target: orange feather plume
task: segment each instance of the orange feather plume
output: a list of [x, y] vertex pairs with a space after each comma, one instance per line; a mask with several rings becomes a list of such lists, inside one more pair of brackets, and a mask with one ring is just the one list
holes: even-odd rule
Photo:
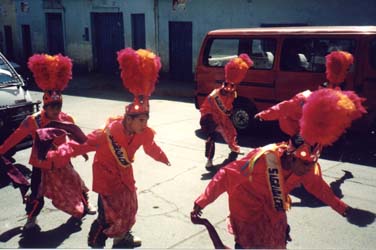
[[306, 102], [303, 107], [302, 116], [300, 120], [300, 133], [306, 142], [312, 145], [317, 143], [323, 146], [332, 144], [344, 133], [346, 129], [350, 127], [353, 120], [358, 118], [366, 111], [362, 105], [363, 99], [357, 96], [354, 92], [348, 93], [333, 89], [321, 89], [316, 91], [315, 91], [308, 97]]
[[35, 81], [39, 88], [45, 91], [48, 90], [57, 90], [61, 91], [66, 88], [70, 79], [72, 79], [72, 62], [70, 58], [60, 54], [52, 56], [47, 54], [35, 54], [29, 58], [28, 63], [28, 68], [32, 71]]
[[160, 58], [150, 51], [142, 49], [136, 51], [131, 48], [126, 48], [117, 52], [117, 59], [121, 72], [121, 78], [123, 82], [124, 87], [128, 89], [134, 96], [142, 96], [149, 97], [154, 90], [156, 82], [158, 78], [159, 71], [161, 67]]
[[236, 84], [240, 83], [244, 78], [249, 68], [253, 66], [253, 62], [250, 57], [246, 54], [240, 54], [239, 57], [235, 58], [228, 62], [225, 66], [225, 81], [229, 83], [233, 83]]

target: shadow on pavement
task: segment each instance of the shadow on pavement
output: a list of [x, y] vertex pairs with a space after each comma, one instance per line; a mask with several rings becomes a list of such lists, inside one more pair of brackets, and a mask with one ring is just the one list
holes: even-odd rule
[[[370, 224], [372, 224], [375, 220], [375, 214], [369, 211], [356, 208], [349, 208], [346, 215], [346, 218], [349, 223], [356, 225], [360, 227], [365, 227]], [[293, 202], [291, 206], [304, 207], [310, 207], [312, 208], [326, 206], [326, 205], [311, 194], [305, 190], [303, 186], [293, 190], [290, 194], [301, 199], [301, 202]], [[340, 199], [344, 197], [344, 196], [340, 187], [344, 182], [345, 180], [352, 179], [353, 177], [352, 173], [348, 171], [343, 170], [344, 174], [341, 178], [337, 180], [330, 183], [330, 186], [335, 195]]]
[[213, 176], [223, 167], [225, 166], [222, 164], [216, 164], [218, 165], [214, 165], [209, 169], [211, 170], [206, 169], [207, 171], [207, 172], [202, 174], [201, 179], [202, 180], [208, 180], [212, 179]]
[[81, 227], [73, 224], [68, 221], [67, 222], [54, 229], [47, 231], [40, 231], [40, 228], [31, 229], [24, 232], [22, 232], [20, 241], [19, 242], [19, 248], [56, 248], [60, 246], [71, 234], [81, 231]]
[[[345, 134], [335, 143], [331, 146], [325, 147], [320, 158], [330, 160], [363, 165], [372, 167], [376, 167], [376, 134], [355, 132], [356, 131], [350, 131]], [[247, 134], [242, 134], [238, 135], [238, 142], [240, 146], [254, 148], [264, 146], [269, 144], [288, 140], [290, 138], [279, 129], [278, 123], [274, 122], [266, 122], [262, 124], [257, 124], [256, 128]], [[201, 139], [206, 140], [205, 134], [200, 130], [196, 130], [195, 135]], [[225, 143], [221, 136], [217, 135], [217, 143]], [[204, 140], [201, 146], [204, 148]], [[243, 152], [247, 154], [249, 152]]]
[[356, 225], [360, 227], [365, 227], [371, 224], [375, 221], [375, 214], [369, 211], [355, 208], [351, 208], [347, 213], [346, 217], [348, 222], [352, 224]]
[[[326, 206], [326, 205], [309, 192], [302, 186], [297, 188], [296, 188], [290, 192], [290, 194], [300, 199], [300, 202], [294, 202], [293, 201], [292, 206], [301, 207], [310, 207], [312, 208]], [[340, 187], [345, 181], [345, 180], [352, 179], [353, 177], [352, 173], [348, 171], [343, 170], [344, 174], [343, 176], [335, 181], [334, 181], [329, 184], [334, 194], [340, 199], [344, 197], [344, 196]]]
[[[369, 211], [361, 209], [355, 208], [349, 208], [346, 215], [346, 218], [349, 223], [356, 225], [360, 227], [365, 227], [370, 224], [372, 224], [375, 220], [375, 214]], [[307, 207], [314, 208], [319, 207], [328, 206], [319, 200], [314, 196], [305, 190], [305, 189], [302, 185], [301, 187], [294, 189], [290, 194], [301, 199], [301, 202], [293, 202], [291, 206], [302, 207]], [[341, 178], [337, 180], [330, 183], [330, 186], [335, 195], [340, 199], [344, 197], [344, 196], [340, 187], [344, 182], [345, 180], [352, 179], [353, 177], [352, 173], [348, 171], [343, 170], [344, 174]]]
[[0, 242], [5, 242], [9, 241], [9, 240], [17, 235], [22, 233], [22, 227], [20, 226], [9, 230], [5, 232], [0, 235]]

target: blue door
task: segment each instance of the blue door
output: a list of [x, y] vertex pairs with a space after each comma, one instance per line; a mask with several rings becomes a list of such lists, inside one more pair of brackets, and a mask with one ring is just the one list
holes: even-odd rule
[[192, 22], [169, 22], [169, 56], [170, 76], [172, 80], [189, 81], [193, 80], [192, 67]]
[[94, 64], [96, 71], [103, 73], [114, 73], [118, 71], [118, 64], [116, 60], [116, 52], [123, 48], [124, 48], [124, 36], [123, 17], [122, 13], [92, 13], [92, 37], [94, 60]]
[[133, 14], [131, 15], [132, 35], [132, 45], [133, 49], [135, 49], [146, 48], [145, 29], [145, 15], [143, 14]]
[[57, 54], [59, 53], [64, 54], [64, 42], [63, 29], [62, 14], [60, 13], [46, 13], [47, 36], [47, 40], [48, 52], [53, 55], [53, 54]]

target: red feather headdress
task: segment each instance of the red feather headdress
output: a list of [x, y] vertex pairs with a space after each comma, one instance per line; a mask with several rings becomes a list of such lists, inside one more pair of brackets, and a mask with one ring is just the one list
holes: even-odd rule
[[36, 83], [45, 93], [43, 97], [44, 105], [47, 105], [54, 102], [61, 103], [62, 101], [61, 91], [66, 88], [70, 79], [72, 79], [72, 62], [70, 58], [60, 54], [52, 56], [47, 54], [35, 54], [29, 58], [28, 65], [29, 68], [32, 72]]
[[332, 144], [349, 128], [353, 120], [361, 117], [366, 111], [362, 104], [365, 99], [359, 97], [358, 95], [351, 91], [343, 91], [332, 89], [321, 89], [316, 91], [315, 91], [308, 97], [306, 102], [303, 107], [302, 116], [300, 120], [300, 135], [305, 139], [303, 140], [311, 145], [319, 144], [323, 146]]
[[44, 91], [51, 90], [57, 90], [61, 91], [65, 89], [68, 84], [69, 80], [72, 79], [72, 62], [70, 58], [60, 54], [52, 56], [45, 54], [35, 54], [29, 58], [28, 65], [29, 68], [32, 72], [35, 79], [36, 85]]
[[244, 78], [249, 68], [253, 66], [253, 62], [247, 54], [240, 54], [239, 57], [235, 58], [228, 62], [225, 66], [225, 81], [228, 83], [239, 84]]
[[142, 49], [136, 51], [131, 48], [126, 48], [121, 50], [117, 54], [117, 59], [121, 72], [121, 77], [124, 87], [128, 89], [135, 97], [133, 104], [127, 106], [126, 111], [128, 114], [133, 113], [148, 113], [149, 109], [148, 100], [155, 87], [158, 77], [159, 71], [161, 67], [160, 58], [150, 51]]
[[350, 53], [342, 51], [334, 51], [332, 52], [326, 56], [326, 76], [330, 84], [337, 84], [342, 83], [345, 79], [347, 74], [350, 67], [353, 63], [354, 59], [352, 55]]

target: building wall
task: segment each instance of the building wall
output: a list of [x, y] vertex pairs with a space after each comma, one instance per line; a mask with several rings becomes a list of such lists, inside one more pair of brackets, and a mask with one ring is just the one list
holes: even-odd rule
[[[376, 25], [376, 1], [372, 0], [359, 1], [353, 0], [313, 0], [309, 1], [287, 0], [187, 0], [185, 8], [172, 9], [172, 0], [61, 0], [63, 8], [57, 9], [43, 9], [43, 0], [1, 0], [0, 5], [1, 9], [0, 20], [1, 35], [0, 46], [4, 46], [4, 25], [11, 25], [13, 30], [14, 52], [16, 59], [22, 60], [22, 43], [21, 24], [30, 24], [31, 31], [32, 49], [34, 53], [47, 52], [46, 23], [45, 16], [46, 12], [62, 12], [64, 26], [65, 48], [65, 54], [73, 58], [76, 65], [85, 70], [91, 71], [93, 67], [93, 53], [91, 31], [91, 12], [123, 12], [125, 47], [132, 45], [131, 14], [145, 13], [146, 37], [146, 47], [158, 53], [162, 58], [163, 71], [169, 71], [169, 21], [185, 21], [192, 22], [193, 41], [192, 48], [193, 65], [194, 70], [201, 43], [207, 32], [214, 29], [227, 28], [258, 27], [263, 24], [289, 24], [326, 25]], [[28, 6], [28, 12], [19, 11], [21, 2], [26, 2]], [[89, 30], [89, 42], [83, 38], [86, 26]]]
[[0, 51], [3, 52], [5, 51], [5, 40], [4, 29], [4, 25], [10, 25], [12, 29], [13, 42], [14, 41], [16, 40], [15, 34], [16, 35], [15, 30], [16, 32], [16, 16], [15, 5], [14, 0], [2, 0], [4, 1], [0, 1]]
[[[16, 9], [15, 14], [17, 21], [13, 21], [14, 25], [17, 29], [16, 33], [18, 42], [14, 45], [17, 52], [17, 57], [20, 61], [22, 57], [22, 45], [21, 24], [29, 24], [31, 29], [32, 49], [34, 53], [47, 53], [47, 42], [46, 21], [45, 14], [53, 12], [62, 13], [65, 50], [65, 54], [71, 57], [74, 61], [75, 65], [81, 69], [91, 71], [93, 68], [93, 53], [91, 31], [91, 12], [123, 12], [124, 34], [125, 47], [132, 45], [131, 22], [131, 14], [138, 13], [145, 13], [146, 39], [146, 46], [151, 49], [155, 50], [155, 41], [154, 2], [151, 0], [126, 0], [128, 1], [120, 0], [62, 0], [61, 4], [63, 8], [43, 8], [43, 0], [22, 1], [28, 3], [29, 7], [29, 11], [25, 13], [19, 11], [21, 0], [15, 0], [14, 3]], [[85, 28], [89, 28], [89, 41], [84, 40]], [[4, 23], [0, 18], [0, 24]]]
[[211, 30], [225, 28], [242, 28], [259, 27], [263, 24], [305, 24], [314, 26], [331, 25], [376, 25], [376, 1], [372, 0], [367, 1], [347, 0], [313, 0], [309, 1], [291, 0], [209, 0], [202, 1], [198, 0], [187, 0], [185, 9], [180, 8], [173, 10], [171, 0], [159, 0], [159, 52], [162, 57], [162, 61], [164, 66], [164, 70], [168, 71], [169, 67], [169, 61], [168, 54], [169, 47], [168, 21], [191, 21], [193, 30], [193, 70], [195, 67], [202, 40], [204, 39], [206, 33]]

